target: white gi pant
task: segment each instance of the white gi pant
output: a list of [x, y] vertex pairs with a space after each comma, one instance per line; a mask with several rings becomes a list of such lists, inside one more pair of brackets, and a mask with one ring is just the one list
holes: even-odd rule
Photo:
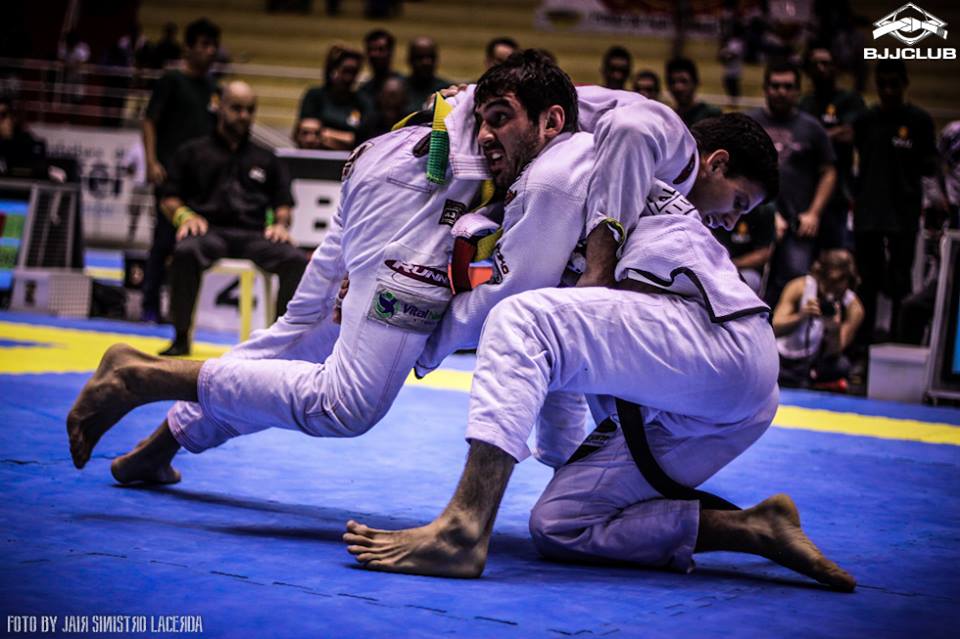
[[[297, 429], [314, 436], [354, 436], [364, 433], [385, 414], [409, 373], [451, 295], [447, 285], [418, 281], [388, 268], [387, 261], [446, 269], [451, 241], [448, 227], [437, 223], [446, 197], [469, 202], [480, 181], [454, 180], [446, 188], [428, 183], [424, 177], [426, 158], [411, 162], [412, 149], [427, 131], [412, 127], [377, 139], [354, 164], [352, 180], [345, 184], [335, 226], [314, 254], [285, 315], [271, 327], [257, 333], [223, 357], [204, 362], [198, 380], [198, 403], [177, 402], [166, 417], [172, 434], [187, 451], [200, 452], [234, 437], [273, 427]], [[339, 333], [328, 317], [342, 278], [349, 271], [351, 287], [344, 301]]]
[[[467, 438], [493, 444], [520, 461], [530, 454], [525, 444], [547, 392], [560, 391], [609, 395], [594, 400], [598, 420], [616, 413], [612, 395], [641, 405], [652, 452], [668, 475], [685, 486], [697, 486], [748, 448], [770, 425], [778, 405], [778, 359], [773, 335], [764, 315], [752, 315], [722, 323], [712, 323], [704, 307], [695, 300], [670, 294], [652, 294], [593, 287], [569, 289], [544, 289], [518, 294], [500, 303], [489, 316], [482, 335], [472, 389]], [[530, 528], [536, 547], [546, 556], [561, 559], [603, 558], [690, 570], [699, 521], [698, 502], [665, 500], [642, 478], [619, 432], [612, 440], [589, 456], [559, 469], [531, 513]]]

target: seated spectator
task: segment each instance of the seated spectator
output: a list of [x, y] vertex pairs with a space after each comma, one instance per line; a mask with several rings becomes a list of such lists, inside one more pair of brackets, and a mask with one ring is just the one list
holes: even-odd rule
[[775, 242], [775, 205], [766, 203], [740, 218], [733, 230], [729, 231], [722, 227], [712, 229], [714, 236], [728, 251], [743, 280], [759, 295], [761, 291], [764, 270], [772, 255]]
[[352, 149], [356, 144], [356, 136], [365, 114], [367, 106], [353, 89], [364, 57], [359, 52], [338, 46], [332, 46], [328, 54], [325, 69], [325, 82], [324, 86], [308, 88], [302, 99], [298, 119], [315, 118], [323, 122], [328, 138], [327, 148], [342, 150]]
[[509, 37], [496, 37], [488, 42], [485, 49], [485, 55], [484, 68], [488, 69], [503, 62], [511, 55], [519, 50], [519, 45], [515, 40]]
[[699, 78], [697, 66], [691, 59], [677, 57], [667, 63], [665, 72], [667, 87], [676, 104], [675, 110], [688, 127], [704, 119], [721, 115], [722, 111], [718, 107], [696, 100], [696, 92], [699, 85]]
[[438, 60], [437, 46], [431, 38], [424, 36], [418, 36], [409, 45], [408, 61], [410, 68], [410, 75], [407, 80], [408, 86], [408, 104], [407, 113], [419, 111], [434, 93], [449, 86], [453, 83], [436, 75]]
[[242, 81], [230, 82], [224, 90], [215, 131], [211, 135], [188, 142], [178, 149], [160, 192], [162, 209], [177, 229], [171, 274], [171, 307], [176, 334], [173, 343], [160, 354], [171, 356], [185, 355], [190, 353], [190, 330], [202, 273], [219, 259], [227, 257], [249, 259], [265, 270], [278, 275], [280, 282], [277, 303], [278, 316], [283, 314], [307, 264], [306, 256], [290, 244], [289, 229], [293, 202], [288, 174], [272, 152], [248, 139], [256, 107], [256, 98], [251, 87]]
[[637, 72], [633, 82], [633, 91], [638, 93], [649, 99], [660, 100], [660, 95], [661, 91], [660, 84], [660, 79], [654, 71], [648, 69]]
[[325, 148], [323, 145], [323, 129], [322, 122], [316, 118], [304, 118], [298, 122], [293, 137], [294, 142], [297, 148], [311, 150], [320, 150]]
[[46, 179], [48, 170], [45, 141], [33, 136], [23, 125], [14, 108], [14, 104], [11, 98], [0, 95], [0, 177], [35, 179]]
[[630, 77], [632, 72], [632, 57], [628, 50], [621, 46], [614, 46], [609, 48], [605, 53], [603, 57], [601, 72], [603, 79], [603, 86], [608, 89], [625, 90], [627, 81]]
[[180, 44], [177, 39], [177, 33], [178, 29], [176, 24], [172, 22], [167, 22], [163, 28], [163, 37], [153, 47], [151, 67], [162, 68], [181, 59], [182, 53], [182, 49]]
[[371, 73], [371, 77], [361, 85], [357, 92], [360, 97], [366, 103], [368, 112], [373, 112], [376, 107], [377, 99], [387, 80], [394, 78], [404, 81], [403, 75], [393, 70], [392, 65], [395, 46], [395, 38], [389, 31], [378, 29], [368, 33], [364, 38], [365, 50]]
[[375, 112], [364, 122], [359, 134], [359, 141], [363, 141], [389, 132], [393, 126], [407, 115], [408, 98], [406, 83], [400, 78], [391, 78], [384, 85], [377, 99]]
[[772, 321], [781, 361], [780, 384], [786, 386], [815, 387], [845, 391], [850, 365], [845, 353], [852, 343], [864, 316], [863, 306], [853, 290], [859, 284], [853, 257], [845, 249], [832, 249], [822, 253], [807, 275], [791, 280], [784, 289], [775, 309]]

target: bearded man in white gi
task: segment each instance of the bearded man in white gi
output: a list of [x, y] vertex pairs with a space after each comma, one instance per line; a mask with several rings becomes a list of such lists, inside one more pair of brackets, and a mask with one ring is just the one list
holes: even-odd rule
[[[453, 243], [448, 229], [478, 197], [484, 179], [491, 176], [505, 200], [495, 258], [512, 266], [509, 274], [502, 270], [497, 281], [457, 298], [457, 303], [476, 297], [429, 352], [438, 359], [457, 348], [475, 345], [485, 313], [500, 299], [523, 289], [557, 285], [583, 230], [584, 203], [593, 162], [592, 134], [577, 131], [577, 95], [567, 75], [537, 53], [526, 51], [485, 74], [477, 88], [477, 107], [469, 91], [458, 108], [444, 118], [437, 105], [433, 132], [425, 138], [423, 128], [409, 127], [375, 139], [356, 150], [347, 164], [337, 224], [314, 255], [284, 318], [224, 357], [204, 363], [161, 360], [122, 346], [111, 347], [67, 418], [74, 465], [83, 467], [100, 436], [133, 407], [152, 401], [179, 399], [162, 425], [132, 452], [114, 461], [112, 471], [118, 481], [176, 482], [180, 476], [169, 463], [181, 446], [198, 453], [236, 436], [275, 426], [297, 429], [314, 436], [356, 436], [373, 426], [388, 409], [450, 301], [446, 269]], [[640, 102], [645, 114], [634, 126], [642, 133], [646, 180], [660, 175], [687, 188], [695, 143], [669, 109], [625, 93], [588, 90], [580, 100], [587, 105], [579, 124], [595, 128], [618, 103]], [[428, 150], [436, 134], [438, 113], [451, 148], [446, 164], [438, 171]], [[350, 272], [350, 289], [343, 302], [343, 322], [338, 334], [330, 319], [332, 305], [345, 272]], [[577, 423], [576, 401], [566, 397], [555, 412], [570, 423]], [[477, 138], [470, 134], [479, 121]]]
[[[767, 308], [743, 281], [704, 223], [732, 228], [738, 217], [778, 192], [777, 153], [765, 132], [748, 117], [733, 113], [694, 126], [700, 153], [697, 179], [687, 198], [659, 181], [643, 201], [621, 200], [623, 217], [632, 227], [616, 268], [616, 288], [598, 286], [528, 291], [504, 300], [490, 312], [482, 333], [472, 389], [467, 434], [471, 446], [465, 469], [452, 500], [438, 518], [423, 528], [395, 531], [376, 530], [351, 520], [343, 539], [359, 563], [376, 570], [454, 577], [478, 577], [483, 571], [495, 516], [514, 465], [529, 455], [526, 443], [547, 393], [560, 391], [592, 394], [591, 407], [600, 427], [588, 441], [589, 449], [558, 470], [532, 512], [529, 529], [541, 554], [559, 560], [618, 560], [691, 572], [694, 552], [725, 550], [759, 554], [841, 591], [853, 590], [856, 580], [823, 555], [803, 533], [795, 505], [787, 495], [776, 495], [747, 510], [721, 509], [704, 500], [666, 499], [654, 486], [653, 472], [634, 462], [633, 429], [642, 429], [657, 469], [680, 487], [697, 487], [751, 445], [769, 427], [778, 406], [778, 357]], [[632, 174], [617, 171], [605, 177], [612, 182], [632, 180]], [[638, 406], [639, 417], [627, 420], [624, 400]]]

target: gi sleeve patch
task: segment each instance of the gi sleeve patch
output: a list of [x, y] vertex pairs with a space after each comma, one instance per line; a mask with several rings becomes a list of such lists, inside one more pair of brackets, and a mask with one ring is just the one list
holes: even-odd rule
[[441, 216], [439, 220], [439, 224], [444, 225], [453, 226], [458, 219], [466, 212], [466, 205], [460, 202], [448, 199], [444, 204]]
[[378, 285], [370, 306], [367, 317], [372, 320], [399, 328], [420, 333], [431, 333], [442, 318], [448, 302], [428, 299], [396, 289]]

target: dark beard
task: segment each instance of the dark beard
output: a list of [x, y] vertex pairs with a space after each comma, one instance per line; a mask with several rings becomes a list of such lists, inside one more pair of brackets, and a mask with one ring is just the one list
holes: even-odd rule
[[495, 178], [494, 183], [497, 194], [504, 194], [523, 172], [528, 164], [535, 158], [538, 153], [538, 137], [536, 131], [528, 131], [521, 137], [517, 146], [517, 156], [515, 160], [509, 168], [503, 171]]

